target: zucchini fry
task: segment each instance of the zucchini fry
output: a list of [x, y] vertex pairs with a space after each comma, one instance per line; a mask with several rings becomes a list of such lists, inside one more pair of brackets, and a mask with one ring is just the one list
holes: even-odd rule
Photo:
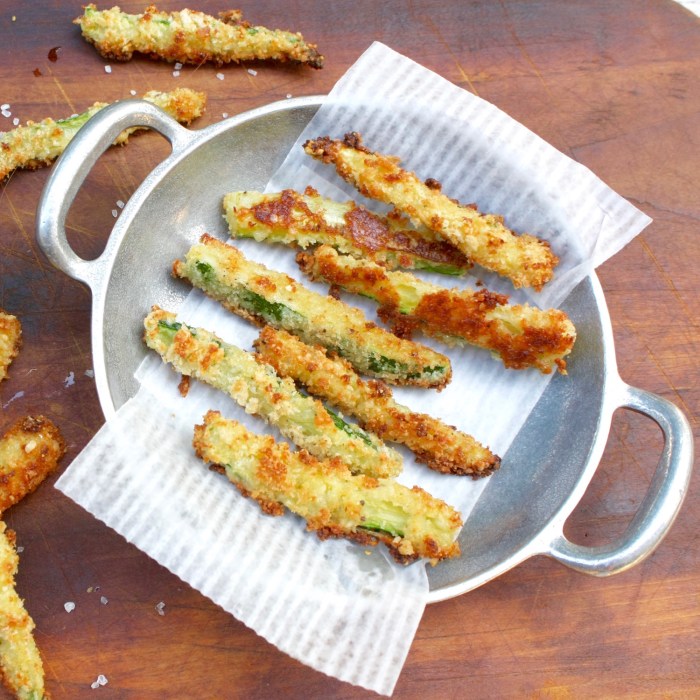
[[304, 145], [305, 152], [320, 161], [334, 164], [339, 175], [352, 184], [365, 196], [391, 204], [409, 217], [415, 225], [422, 225], [438, 233], [461, 251], [473, 262], [510, 279], [515, 287], [531, 286], [539, 291], [551, 278], [558, 259], [552, 252], [548, 243], [528, 234], [518, 235], [504, 226], [501, 216], [481, 213], [461, 204], [443, 194], [439, 183], [432, 179], [422, 182], [415, 174], [399, 167], [397, 158], [375, 153], [364, 147], [359, 134], [349, 132], [342, 141], [323, 137], [307, 141]]
[[341, 203], [321, 196], [309, 186], [303, 195], [290, 189], [272, 195], [253, 191], [232, 192], [225, 196], [223, 202], [225, 219], [233, 236], [306, 248], [311, 245], [328, 244], [345, 254], [368, 258], [389, 268], [415, 269], [460, 276], [472, 267], [470, 261], [452, 245], [436, 238], [434, 233], [423, 228], [415, 229], [406, 221], [395, 216], [383, 217], [375, 214], [351, 201]]
[[396, 559], [405, 563], [424, 557], [435, 561], [460, 555], [456, 537], [462, 524], [459, 512], [418, 487], [408, 488], [393, 480], [352, 475], [342, 463], [318, 460], [305, 452], [292, 452], [286, 444], [276, 443], [271, 436], [259, 436], [250, 432], [237, 422], [224, 419], [219, 413], [210, 411], [204, 418], [204, 423], [195, 427], [193, 445], [198, 456], [225, 473], [244, 495], [254, 498], [268, 514], [281, 515], [284, 507], [305, 519], [309, 530], [315, 531], [320, 538], [345, 537], [366, 544], [384, 543]]
[[546, 374], [557, 368], [566, 374], [566, 356], [571, 352], [576, 336], [575, 328], [565, 313], [556, 309], [543, 310], [529, 305], [509, 305], [507, 296], [490, 292], [485, 289], [479, 291], [448, 289], [420, 280], [410, 273], [386, 270], [370, 261], [360, 261], [348, 256], [341, 256], [330, 246], [321, 246], [312, 253], [298, 253], [297, 259], [302, 269], [309, 277], [373, 299], [380, 304], [379, 314], [382, 319], [393, 325], [398, 333], [408, 334], [415, 329], [451, 345], [471, 344], [489, 350], [500, 358], [506, 367], [516, 369], [534, 367]]
[[320, 347], [307, 345], [285, 331], [266, 326], [253, 344], [262, 360], [273, 366], [279, 375], [289, 378], [302, 385], [313, 395], [320, 397], [343, 412], [356, 418], [362, 427], [384, 439], [404, 444], [413, 451], [417, 459], [438, 472], [466, 475], [475, 477], [487, 476], [500, 466], [500, 459], [472, 437], [426, 414], [417, 413], [393, 401], [391, 389], [384, 383], [376, 380], [364, 381], [354, 371], [349, 363], [338, 357], [331, 357]]
[[229, 310], [260, 325], [268, 324], [294, 333], [310, 344], [320, 344], [345, 358], [361, 372], [384, 379], [389, 383], [442, 388], [451, 379], [451, 366], [447, 357], [429, 348], [398, 337], [368, 321], [362, 312], [335, 299], [309, 290], [285, 274], [273, 271], [258, 263], [248, 260], [235, 248], [205, 234], [187, 253], [185, 259], [174, 263], [172, 274], [189, 282], [220, 302]]
[[121, 61], [130, 61], [134, 52], [172, 62], [199, 64], [210, 62], [220, 65], [227, 63], [254, 60], [292, 61], [320, 69], [323, 65], [323, 57], [314, 45], [305, 42], [301, 34], [251, 25], [243, 20], [240, 11], [236, 10], [221, 13], [218, 18], [187, 9], [174, 12], [161, 12], [152, 4], [141, 14], [127, 14], [118, 7], [100, 11], [93, 3], [84, 7], [84, 14], [73, 21], [80, 26], [83, 36], [104, 57]]
[[0, 513], [19, 501], [37, 488], [47, 475], [55, 470], [59, 461], [66, 451], [65, 443], [58, 428], [45, 416], [28, 416], [16, 422], [0, 439]]
[[[34, 169], [47, 165], [60, 156], [81, 127], [93, 116], [108, 104], [96, 101], [90, 108], [78, 115], [56, 121], [47, 118], [38, 123], [31, 122], [4, 133], [0, 133], [0, 182], [17, 168]], [[181, 123], [187, 124], [204, 114], [206, 99], [205, 94], [184, 88], [179, 88], [170, 92], [149, 91], [143, 95], [143, 99], [159, 107]], [[121, 133], [114, 144], [125, 144], [132, 133], [144, 127], [134, 127]]]
[[21, 324], [18, 318], [1, 310], [0, 311], [0, 382], [8, 376], [8, 370], [9, 366], [18, 353], [21, 345]]
[[13, 531], [7, 529], [5, 523], [0, 520], [0, 664], [3, 683], [19, 700], [41, 700], [48, 697], [45, 693], [43, 663], [32, 633], [35, 625], [14, 588], [19, 559], [14, 545], [15, 539]]
[[352, 471], [378, 477], [396, 476], [402, 468], [402, 460], [399, 454], [357, 426], [348, 423], [339, 416], [326, 409], [320, 401], [299, 393], [291, 380], [280, 378], [271, 366], [257, 360], [254, 354], [224, 342], [212, 333], [201, 328], [192, 328], [175, 320], [175, 315], [155, 306], [144, 322], [146, 344], [183, 375], [193, 377], [227, 393], [250, 414], [257, 415], [279, 428], [280, 432], [296, 444], [320, 458], [338, 458], [344, 461]]

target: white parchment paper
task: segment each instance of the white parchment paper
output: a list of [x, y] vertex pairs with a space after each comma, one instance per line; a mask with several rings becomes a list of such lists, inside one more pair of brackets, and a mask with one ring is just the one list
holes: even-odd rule
[[[178, 377], [152, 355], [138, 371], [142, 389], [100, 431], [59, 480], [56, 487], [285, 652], [324, 673], [387, 695], [391, 694], [420, 621], [429, 589], [423, 565], [397, 566], [379, 549], [370, 550], [344, 542], [318, 542], [293, 515], [276, 518], [262, 515], [256, 504], [244, 499], [221, 475], [210, 473], [191, 452], [192, 427], [212, 407], [260, 432], [278, 433], [243, 412], [230, 398], [196, 383], [185, 400], [177, 392]], [[329, 167], [310, 160], [300, 148], [305, 139], [320, 136], [342, 137], [347, 131], [359, 131], [370, 149], [399, 156], [408, 169], [439, 180], [448, 195], [504, 215], [510, 228], [549, 239], [561, 260], [555, 280], [540, 294], [513, 291], [504, 280], [478, 273], [489, 288], [544, 306], [558, 306], [581, 279], [640, 232], [651, 221], [585, 168], [566, 157], [499, 110], [377, 42], [342, 77], [269, 184], [268, 191], [310, 185], [329, 196], [360, 199]], [[397, 388], [396, 399], [469, 432], [503, 456], [551, 378], [534, 371], [509, 372], [482, 350], [447, 350], [453, 365], [454, 381], [442, 392]], [[435, 474], [419, 466], [406, 450], [402, 482], [420, 485], [460, 509], [465, 519], [488, 482]], [[258, 331], [195, 291], [177, 312], [188, 323], [208, 328], [248, 350]], [[302, 280], [290, 251], [249, 241], [235, 243], [250, 257]], [[475, 279], [449, 280], [433, 275], [430, 280], [450, 286], [470, 286]], [[347, 297], [347, 301], [361, 307], [374, 320], [372, 304]], [[326, 294], [324, 286], [305, 283]]]

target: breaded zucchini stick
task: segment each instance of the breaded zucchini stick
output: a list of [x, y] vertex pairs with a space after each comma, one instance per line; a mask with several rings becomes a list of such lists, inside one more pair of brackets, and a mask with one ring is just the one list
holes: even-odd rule
[[0, 311], [0, 382], [8, 376], [8, 368], [12, 361], [18, 354], [21, 344], [21, 324], [18, 318], [1, 310]]
[[249, 413], [261, 417], [278, 428], [280, 432], [296, 444], [321, 458], [340, 458], [354, 472], [381, 477], [395, 476], [401, 471], [402, 461], [399, 454], [357, 426], [348, 423], [339, 416], [326, 409], [320, 401], [298, 392], [291, 380], [279, 377], [271, 366], [259, 361], [255, 355], [225, 342], [209, 331], [177, 322], [174, 315], [155, 306], [144, 322], [146, 344], [183, 375], [193, 377], [227, 393]]
[[489, 350], [500, 358], [506, 367], [516, 369], [534, 367], [547, 374], [557, 367], [562, 374], [566, 372], [566, 356], [571, 352], [576, 336], [574, 325], [563, 311], [555, 309], [544, 310], [528, 305], [509, 305], [507, 296], [483, 289], [479, 291], [448, 289], [421, 280], [409, 273], [387, 270], [374, 263], [340, 255], [331, 246], [322, 246], [311, 253], [299, 253], [296, 258], [304, 272], [313, 280], [322, 280], [346, 290], [372, 298], [380, 304], [379, 314], [382, 319], [395, 326], [397, 333], [408, 334], [415, 329], [451, 345], [471, 344]]
[[269, 195], [253, 191], [232, 192], [226, 195], [223, 201], [225, 217], [232, 235], [304, 248], [320, 244], [328, 244], [345, 254], [368, 258], [389, 268], [415, 269], [460, 276], [472, 267], [470, 261], [456, 248], [423, 227], [419, 229], [412, 228], [408, 222], [395, 216], [382, 217], [351, 201], [340, 203], [320, 195], [309, 186], [303, 195], [290, 189]]
[[59, 429], [45, 416], [28, 416], [16, 422], [0, 439], [0, 514], [8, 508], [36, 489], [46, 476], [55, 470], [60, 459], [66, 451], [65, 443]]
[[184, 260], [174, 262], [173, 275], [187, 280], [233, 312], [261, 325], [268, 324], [288, 330], [310, 344], [320, 344], [345, 358], [361, 372], [381, 378], [391, 383], [442, 388], [451, 379], [451, 366], [447, 357], [427, 347], [399, 338], [368, 321], [362, 312], [335, 299], [309, 290], [285, 274], [273, 271], [260, 264], [246, 259], [239, 250], [205, 234], [188, 252]]
[[470, 436], [426, 414], [417, 413], [393, 401], [391, 389], [385, 383], [375, 380], [363, 381], [343, 358], [329, 356], [320, 346], [309, 346], [285, 331], [266, 326], [261, 332], [254, 345], [260, 357], [274, 368], [279, 375], [289, 378], [302, 385], [313, 395], [320, 397], [343, 412], [356, 418], [362, 427], [384, 439], [404, 444], [413, 451], [417, 459], [436, 471], [478, 477], [487, 476], [500, 466], [500, 458]]
[[[96, 101], [90, 108], [78, 115], [57, 121], [47, 118], [38, 123], [30, 122], [13, 130], [0, 134], [0, 182], [17, 168], [34, 169], [47, 165], [60, 156], [81, 127], [95, 114], [108, 104]], [[187, 124], [204, 114], [206, 94], [185, 88], [179, 88], [170, 92], [149, 91], [141, 97], [159, 107], [181, 123]], [[143, 127], [134, 127], [121, 133], [114, 144], [124, 144], [133, 132], [143, 129]]]
[[415, 174], [399, 167], [397, 158], [375, 153], [364, 147], [358, 133], [348, 133], [343, 140], [335, 140], [325, 137], [309, 140], [304, 144], [305, 152], [320, 161], [334, 164], [339, 175], [357, 187], [363, 195], [392, 205], [409, 217], [415, 225], [422, 225], [438, 233], [461, 251], [473, 262], [510, 279], [515, 287], [531, 286], [539, 291], [551, 278], [558, 259], [552, 252], [548, 243], [528, 234], [518, 235], [504, 226], [502, 217], [490, 214], [482, 214], [470, 207], [464, 206], [442, 193], [440, 184], [433, 180], [421, 181]]
[[257, 500], [266, 514], [281, 515], [284, 507], [305, 519], [309, 530], [316, 532], [320, 538], [345, 537], [366, 544], [385, 543], [397, 560], [407, 563], [421, 557], [435, 561], [460, 555], [456, 538], [462, 524], [459, 512], [418, 487], [408, 488], [391, 479], [377, 479], [365, 476], [353, 476], [343, 464], [316, 459], [304, 451], [292, 452], [286, 444], [276, 443], [272, 437], [254, 435], [237, 422], [224, 419], [219, 413], [210, 411], [204, 418], [204, 423], [195, 427], [193, 447], [200, 458], [217, 466], [244, 494]]
[[5, 523], [0, 520], [0, 665], [4, 684], [19, 700], [41, 700], [49, 696], [45, 695], [43, 663], [32, 633], [35, 625], [23, 604], [15, 589], [15, 577], [18, 566], [18, 557], [14, 544], [14, 532], [7, 529]]
[[225, 63], [255, 60], [293, 61], [321, 69], [324, 59], [315, 45], [307, 43], [301, 34], [255, 26], [243, 21], [239, 10], [220, 13], [219, 19], [200, 12], [187, 9], [174, 12], [161, 12], [153, 5], [148, 6], [143, 14], [127, 14], [118, 7], [99, 11], [93, 3], [84, 7], [84, 14], [73, 21], [80, 26], [84, 38], [94, 46], [103, 57], [127, 62], [135, 52], [172, 62], [199, 64], [210, 62], [220, 65]]

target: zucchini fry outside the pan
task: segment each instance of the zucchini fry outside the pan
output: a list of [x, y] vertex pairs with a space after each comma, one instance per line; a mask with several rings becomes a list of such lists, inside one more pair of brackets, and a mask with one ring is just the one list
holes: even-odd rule
[[506, 367], [516, 369], [534, 367], [547, 374], [558, 368], [561, 373], [566, 373], [566, 356], [571, 352], [576, 336], [574, 325], [563, 311], [556, 309], [543, 310], [527, 304], [509, 305], [507, 296], [483, 289], [479, 291], [448, 289], [426, 282], [407, 272], [390, 271], [372, 262], [341, 255], [330, 246], [322, 246], [310, 253], [298, 253], [297, 259], [303, 271], [313, 280], [321, 280], [351, 292], [374, 299], [380, 304], [379, 314], [382, 319], [395, 326], [397, 332], [407, 334], [416, 330], [452, 345], [471, 344], [488, 350], [501, 359]]
[[250, 432], [238, 422], [224, 419], [218, 412], [210, 412], [204, 417], [204, 423], [195, 427], [193, 445], [198, 456], [221, 471], [247, 496], [253, 497], [267, 514], [280, 515], [285, 507], [305, 519], [309, 530], [315, 531], [320, 538], [345, 537], [367, 545], [382, 541], [398, 561], [408, 563], [420, 557], [435, 561], [460, 555], [456, 538], [462, 523], [459, 513], [450, 506], [416, 486], [409, 488], [391, 479], [379, 479], [353, 475], [341, 462], [318, 460], [304, 451], [293, 452], [287, 444], [276, 443], [271, 436], [260, 436]]
[[319, 344], [347, 359], [358, 371], [383, 379], [388, 383], [443, 388], [451, 379], [451, 364], [446, 356], [420, 344], [400, 338], [368, 321], [361, 311], [329, 296], [325, 296], [308, 289], [289, 276], [269, 269], [259, 263], [247, 260], [238, 249], [205, 234], [187, 253], [184, 260], [174, 262], [173, 275], [188, 281], [222, 304], [227, 309], [260, 325], [268, 324], [291, 332], [310, 344]]
[[[62, 153], [81, 127], [93, 116], [108, 104], [97, 102], [80, 114], [55, 121], [49, 117], [37, 123], [31, 122], [4, 133], [0, 133], [0, 182], [17, 168], [34, 169], [48, 165]], [[170, 92], [149, 91], [143, 95], [143, 99], [157, 106], [181, 123], [187, 124], [204, 114], [206, 97], [204, 93], [185, 88], [179, 88]], [[143, 129], [143, 127], [133, 127], [122, 132], [114, 144], [125, 144], [132, 133]]]
[[432, 416], [415, 412], [393, 400], [391, 389], [385, 383], [375, 380], [365, 381], [356, 374], [349, 363], [338, 357], [331, 357], [319, 346], [309, 346], [287, 332], [265, 326], [254, 344], [258, 354], [282, 376], [288, 377], [306, 388], [310, 393], [323, 399], [344, 413], [357, 419], [362, 427], [385, 439], [403, 444], [413, 451], [417, 459], [435, 471], [477, 477], [487, 476], [500, 466], [500, 458], [470, 436]]
[[342, 460], [354, 471], [380, 477], [396, 476], [402, 468], [401, 456], [394, 450], [387, 447], [377, 438], [326, 409], [320, 401], [298, 392], [291, 380], [279, 377], [271, 366], [258, 360], [255, 355], [223, 341], [211, 332], [176, 321], [175, 315], [155, 306], [144, 322], [146, 344], [183, 375], [197, 379], [228, 394], [250, 414], [257, 415], [278, 428], [288, 439], [320, 458], [337, 458]]
[[304, 144], [305, 152], [321, 162], [333, 164], [341, 177], [355, 186], [363, 195], [392, 205], [409, 217], [415, 225], [422, 225], [438, 233], [461, 251], [473, 262], [510, 279], [515, 287], [531, 286], [539, 291], [552, 276], [558, 260], [547, 242], [528, 234], [518, 235], [504, 226], [502, 217], [491, 214], [482, 214], [469, 206], [463, 205], [442, 193], [440, 184], [434, 180], [421, 181], [415, 174], [400, 167], [397, 158], [373, 152], [363, 145], [359, 133], [348, 133], [342, 141], [325, 137], [309, 140]]

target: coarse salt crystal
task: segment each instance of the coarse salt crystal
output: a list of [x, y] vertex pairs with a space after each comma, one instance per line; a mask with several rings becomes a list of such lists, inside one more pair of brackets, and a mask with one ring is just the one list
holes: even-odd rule
[[136, 90], [132, 90], [134, 89], [130, 90], [130, 94], [133, 96], [135, 96], [137, 94]]
[[114, 209], [111, 211], [113, 218], [117, 218], [118, 214], [118, 213], [117, 209]]
[[174, 65], [175, 70], [179, 70], [178, 71], [183, 67], [183, 64], [179, 62], [176, 62]]
[[112, 67], [109, 65], [105, 65], [104, 68], [105, 72], [109, 74], [112, 72]]
[[13, 120], [13, 124], [14, 126], [18, 126], [20, 122], [19, 118], [15, 117]]
[[286, 96], [287, 100], [288, 99], [292, 98], [292, 94], [290, 93], [289, 92]]
[[98, 675], [97, 679], [91, 683], [91, 689], [95, 689], [101, 686], [107, 685], [108, 681], [108, 680], [103, 674], [99, 674], [101, 675]]
[[94, 378], [94, 370], [90, 369], [86, 370], [85, 369], [84, 375], [89, 378]]
[[180, 75], [180, 71], [178, 70], [174, 70], [172, 73], [173, 77], [179, 77]]
[[68, 375], [64, 380], [64, 384], [66, 388], [71, 386], [75, 384], [75, 376], [73, 371], [70, 371]]
[[7, 110], [10, 108], [10, 104], [9, 103], [5, 103], [1, 105], [0, 106], [0, 110]]
[[155, 607], [159, 615], [164, 616], [165, 612], [164, 614], [165, 603], [162, 601], [157, 604], [156, 605]]
[[257, 71], [253, 69], [247, 69], [247, 71], [250, 75], [255, 76], [257, 75]]
[[11, 116], [11, 112], [5, 109], [4, 110], [0, 110], [0, 112], [5, 118], [9, 118]]
[[117, 200], [116, 205], [122, 210], [125, 205], [125, 203], [121, 200]]
[[64, 609], [65, 609], [67, 613], [71, 613], [75, 608], [76, 606], [74, 602], [70, 601], [64, 603]]
[[100, 599], [100, 601], [102, 605], [106, 605], [108, 604], [108, 600], [107, 597], [103, 596], [101, 596]]
[[225, 120], [229, 116], [227, 112], [223, 112], [225, 113], [222, 113], [222, 116]]
[[25, 548], [23, 547], [25, 546], [17, 546], [16, 549], [16, 551], [18, 554], [23, 552]]
[[216, 78], [220, 80], [224, 80], [224, 74], [220, 72], [216, 74]]

